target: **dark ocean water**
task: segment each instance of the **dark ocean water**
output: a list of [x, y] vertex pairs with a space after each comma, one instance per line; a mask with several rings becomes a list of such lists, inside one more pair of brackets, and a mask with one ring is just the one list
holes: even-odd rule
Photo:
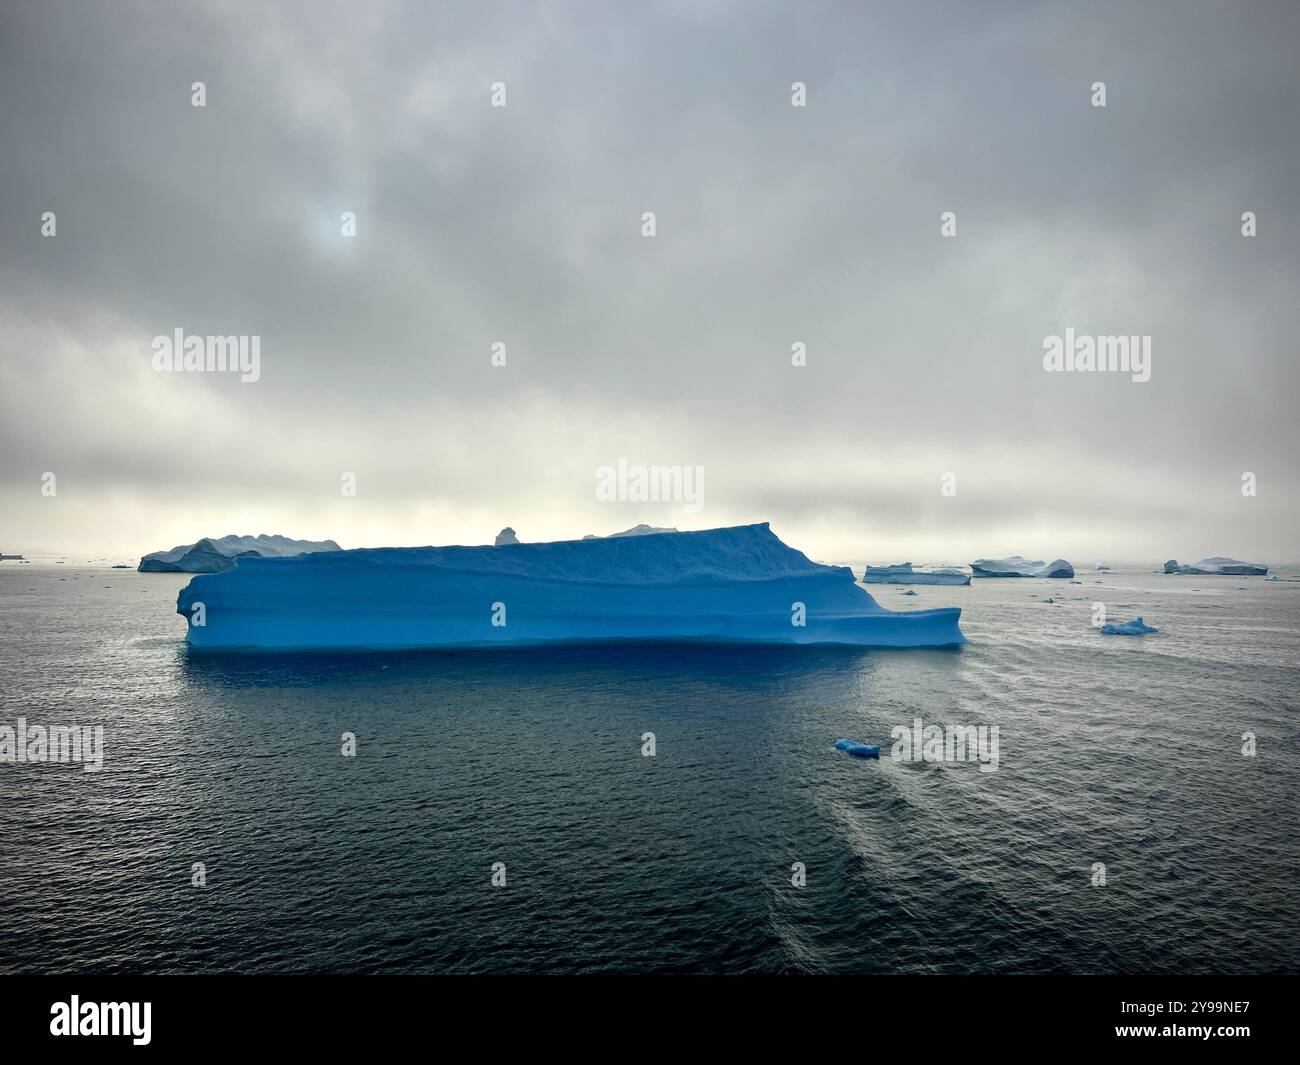
[[[72, 564], [0, 566], [0, 723], [104, 725], [106, 762], [98, 774], [70, 765], [0, 764], [0, 910], [3, 972], [647, 972], [1244, 972], [1300, 970], [1300, 724], [1300, 583], [1123, 572], [1063, 581], [983, 581], [966, 588], [872, 589], [892, 609], [961, 605], [970, 645], [954, 651], [871, 651], [654, 645], [496, 652], [199, 657], [186, 652], [174, 597], [187, 578]], [[889, 729], [913, 721], [999, 726], [1000, 766], [853, 760], [831, 748], [840, 736], [889, 745]], [[1094, 600], [1120, 620], [1140, 614], [1163, 631], [1140, 639], [1100, 636], [1090, 625]], [[340, 756], [342, 732], [358, 735], [357, 757]], [[206, 863], [207, 887], [191, 887], [192, 863]], [[791, 863], [806, 864], [807, 886], [791, 886]], [[657, 756], [641, 756], [642, 733], [656, 733]], [[1244, 731], [1256, 734], [1257, 756], [1241, 755]], [[506, 863], [506, 886], [491, 886], [494, 862]], [[1106, 885], [1091, 884], [1097, 862], [1106, 864]]]

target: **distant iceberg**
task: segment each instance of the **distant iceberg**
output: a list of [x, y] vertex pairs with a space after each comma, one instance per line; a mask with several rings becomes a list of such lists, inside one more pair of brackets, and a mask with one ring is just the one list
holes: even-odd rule
[[511, 545], [508, 550], [487, 546], [359, 549], [274, 558], [247, 558], [225, 572], [195, 577], [180, 593], [176, 610], [188, 620], [188, 643], [197, 648], [390, 648], [519, 645], [566, 641], [679, 639], [794, 644], [839, 644], [880, 647], [932, 647], [964, 644], [957, 607], [897, 613], [880, 607], [848, 568], [818, 564], [781, 542], [765, 523], [715, 530]]
[[911, 562], [883, 566], [867, 566], [862, 581], [869, 584], [965, 585], [970, 584], [970, 576], [955, 569], [944, 569], [925, 571], [914, 570]]
[[1108, 623], [1100, 626], [1100, 632], [1107, 634], [1130, 636], [1142, 635], [1159, 631], [1157, 628], [1147, 626], [1141, 616], [1137, 618], [1123, 623]]
[[982, 578], [999, 577], [1032, 577], [1073, 578], [1076, 574], [1070, 563], [1062, 559], [1057, 559], [1049, 563], [1027, 560], [1017, 555], [1009, 558], [993, 560], [981, 559], [971, 563], [972, 577]]
[[1251, 575], [1262, 576], [1267, 574], [1268, 567], [1261, 564], [1244, 562], [1226, 557], [1217, 556], [1203, 559], [1193, 564], [1179, 566], [1176, 560], [1168, 560], [1164, 566], [1164, 573], [1177, 573], [1187, 575]]
[[[626, 530], [610, 534], [605, 538], [611, 538], [646, 535], [679, 531], [674, 527], [654, 527], [642, 523]], [[588, 533], [583, 539], [589, 540], [602, 538]]]
[[292, 539], [278, 535], [262, 534], [258, 536], [231, 535], [219, 538], [205, 538], [192, 545], [182, 545], [169, 550], [156, 552], [143, 556], [138, 567], [139, 572], [166, 572], [213, 573], [231, 569], [237, 560], [245, 558], [291, 556], [309, 552], [340, 551], [341, 547], [331, 540], [319, 542]]
[[1100, 562], [1096, 564], [1095, 569], [1097, 571], [1109, 571], [1110, 569], [1109, 565]]
[[501, 546], [515, 544], [519, 543], [515, 530], [510, 527], [505, 527], [495, 536], [494, 546]]

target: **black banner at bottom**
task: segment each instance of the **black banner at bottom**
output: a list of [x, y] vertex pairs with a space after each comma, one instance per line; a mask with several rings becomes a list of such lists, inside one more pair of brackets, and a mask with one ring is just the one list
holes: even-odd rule
[[401, 1050], [416, 1040], [449, 1048], [462, 1038], [492, 1051], [522, 1044], [533, 1050], [580, 1049], [682, 1053], [698, 1035], [722, 1036], [742, 1045], [761, 1040], [765, 1050], [811, 1048], [840, 1037], [861, 1049], [961, 1046], [997, 1051], [1133, 1045], [1180, 1053], [1195, 1047], [1237, 1054], [1284, 1048], [1294, 1041], [1296, 977], [848, 977], [835, 979], [610, 978], [562, 982], [546, 978], [402, 976], [189, 976], [121, 977], [13, 976], [1, 979], [6, 1049], [101, 1051], [242, 1050]]

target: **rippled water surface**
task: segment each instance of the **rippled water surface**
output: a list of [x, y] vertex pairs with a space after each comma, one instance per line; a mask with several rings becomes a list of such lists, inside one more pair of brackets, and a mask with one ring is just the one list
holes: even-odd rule
[[[0, 565], [0, 723], [104, 725], [105, 767], [97, 774], [70, 765], [0, 764], [1, 971], [485, 971], [1228, 972], [1300, 970], [1300, 854], [1296, 826], [1300, 757], [1300, 583], [1120, 572], [1065, 581], [991, 580], [964, 588], [872, 589], [892, 609], [960, 605], [970, 644], [957, 651], [918, 651], [660, 646], [411, 654], [194, 657], [186, 652], [174, 597], [187, 578], [70, 564]], [[840, 736], [889, 745], [891, 727], [923, 722], [999, 726], [1000, 766], [853, 760], [831, 747]], [[1162, 632], [1145, 638], [1103, 637], [1090, 624], [1098, 600], [1120, 621], [1141, 613]], [[342, 732], [358, 735], [357, 758], [340, 756]], [[206, 864], [208, 887], [191, 887], [192, 863]], [[657, 756], [641, 756], [642, 733], [656, 734]], [[806, 864], [807, 886], [791, 886], [793, 862]], [[1258, 756], [1242, 756], [1243, 732], [1255, 733]], [[491, 886], [494, 862], [506, 863], [506, 886]], [[1092, 885], [1094, 863], [1105, 863], [1106, 885]]]

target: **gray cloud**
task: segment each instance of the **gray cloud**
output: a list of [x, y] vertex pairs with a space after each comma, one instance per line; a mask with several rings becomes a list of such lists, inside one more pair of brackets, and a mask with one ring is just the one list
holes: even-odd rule
[[[273, 531], [358, 543], [484, 540], [509, 523], [526, 539], [606, 531], [635, 520], [694, 526], [769, 519], [793, 542], [823, 557], [1073, 553], [1135, 558], [1222, 552], [1281, 560], [1296, 557], [1297, 350], [1292, 327], [1300, 221], [1293, 200], [1300, 144], [1295, 5], [784, 5], [90, 5], [0, 2], [0, 318], [3, 547], [144, 551], [210, 533]], [[264, 372], [258, 384], [150, 371], [150, 339], [180, 326], [189, 332], [261, 334]], [[709, 471], [704, 511], [594, 502], [593, 469], [624, 455], [634, 462], [701, 464]], [[1041, 339], [1065, 329], [1153, 336], [1153, 380], [1043, 373]], [[339, 499], [340, 472], [358, 473], [358, 499]], [[1258, 212], [1259, 236], [1239, 236], [1241, 211]], [[59, 498], [39, 496], [44, 470], [59, 473]], [[488, 85], [507, 83], [508, 107], [489, 107]], [[1240, 497], [1241, 472], [1259, 475], [1259, 497]], [[509, 345], [508, 368], [487, 363], [494, 340]], [[639, 236], [641, 211], [658, 214], [655, 240]], [[788, 104], [794, 80], [808, 83], [808, 108]], [[957, 212], [958, 236], [938, 236], [943, 210]], [[337, 231], [343, 210], [359, 216], [354, 241]], [[44, 210], [58, 212], [58, 237], [39, 235]], [[808, 367], [789, 366], [792, 342], [808, 344]], [[208, 107], [190, 107], [192, 81], [207, 83]], [[1088, 105], [1095, 80], [1107, 82], [1108, 107]], [[958, 474], [958, 496], [939, 497], [944, 471]]]

